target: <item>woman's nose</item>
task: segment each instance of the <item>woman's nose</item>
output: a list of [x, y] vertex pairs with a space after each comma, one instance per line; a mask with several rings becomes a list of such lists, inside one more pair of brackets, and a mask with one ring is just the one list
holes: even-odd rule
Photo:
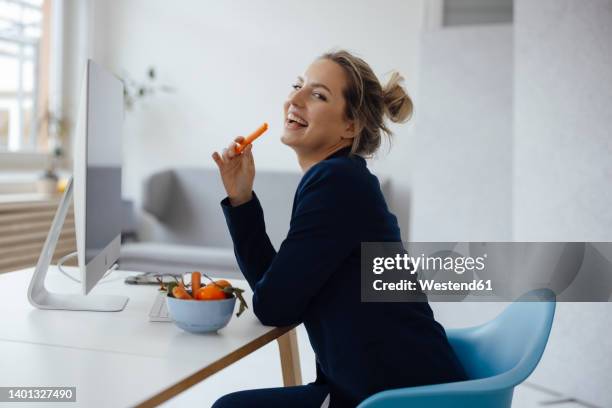
[[290, 94], [288, 101], [290, 105], [301, 106], [299, 107], [303, 106], [304, 102], [303, 93], [303, 88], [302, 88]]

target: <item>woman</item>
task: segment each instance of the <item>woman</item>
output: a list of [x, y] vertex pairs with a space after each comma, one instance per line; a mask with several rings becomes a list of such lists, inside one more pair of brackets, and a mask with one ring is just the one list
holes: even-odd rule
[[443, 327], [434, 320], [432, 311], [426, 302], [387, 303], [361, 303], [360, 298], [360, 242], [377, 242], [402, 241], [396, 217], [389, 212], [376, 177], [370, 173], [363, 157], [372, 155], [381, 144], [381, 133], [392, 134], [384, 122], [385, 115], [393, 122], [404, 122], [412, 113], [412, 102], [400, 84], [401, 77], [395, 72], [384, 89], [367, 63], [343, 50], [325, 54], [313, 62], [302, 77], [298, 78], [284, 106], [285, 122], [282, 142], [293, 149], [304, 174], [296, 190], [288, 235], [276, 252], [266, 234], [263, 211], [253, 188], [255, 170], [251, 144], [240, 155], [234, 152], [234, 142], [221, 154], [214, 152], [213, 158], [219, 168], [227, 196], [221, 203], [233, 242], [238, 264], [254, 293], [252, 302], [255, 314], [264, 325], [279, 326], [304, 323], [317, 359], [317, 377], [315, 382], [302, 386], [237, 392], [224, 396], [213, 407], [318, 407], [327, 400], [331, 407], [353, 407], [372, 394], [387, 389], [464, 380], [466, 375], [448, 342]]

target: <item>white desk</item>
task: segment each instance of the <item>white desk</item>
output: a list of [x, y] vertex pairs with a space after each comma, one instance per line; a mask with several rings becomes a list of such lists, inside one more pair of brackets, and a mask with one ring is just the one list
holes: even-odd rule
[[[278, 339], [285, 386], [301, 383], [295, 333], [292, 327], [278, 328], [261, 325], [250, 308], [238, 318], [234, 315], [227, 327], [214, 334], [197, 335], [185, 332], [172, 323], [148, 322], [148, 314], [157, 292], [157, 285], [125, 285], [122, 280], [131, 273], [116, 271], [97, 285], [91, 293], [125, 294], [131, 298], [122, 312], [83, 312], [35, 309], [27, 301], [27, 288], [33, 272], [32, 268], [0, 275], [0, 386], [76, 386], [77, 403], [69, 405], [88, 407], [156, 406], [273, 340]], [[78, 293], [80, 285], [68, 279], [51, 266], [47, 278], [46, 287], [55, 292]], [[232, 280], [235, 285], [246, 290], [245, 297], [250, 307], [252, 294], [246, 281]]]

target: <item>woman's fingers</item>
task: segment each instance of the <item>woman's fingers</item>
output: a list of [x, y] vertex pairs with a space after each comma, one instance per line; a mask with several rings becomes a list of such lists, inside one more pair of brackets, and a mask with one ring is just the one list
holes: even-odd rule
[[[234, 140], [234, 142], [230, 143], [227, 148], [224, 148], [220, 155], [218, 152], [214, 152], [212, 156], [213, 159], [219, 168], [225, 165], [231, 160], [241, 153], [236, 153], [235, 148], [237, 143], [239, 144], [243, 142], [245, 138], [242, 136], [237, 136]], [[242, 151], [243, 154], [247, 152], [247, 148], [249, 152], [252, 145], [250, 145]]]
[[252, 150], [253, 145], [252, 144], [248, 144], [243, 150], [243, 153], [250, 162], [253, 159]]
[[250, 167], [254, 167], [254, 160], [252, 152], [253, 145], [251, 144], [249, 144], [243, 151], [243, 153], [242, 153], [245, 157], [249, 166]]
[[212, 157], [215, 162], [219, 168], [220, 170], [223, 165], [224, 164], [222, 159], [218, 152], [215, 151], [212, 155]]
[[235, 151], [236, 145], [236, 144], [237, 143], [233, 142], [229, 144], [227, 148], [228, 154], [228, 158], [230, 158], [230, 159], [240, 154]]
[[235, 155], [234, 151], [233, 153], [233, 148], [229, 147], [231, 148], [224, 148], [222, 152], [222, 157], [224, 161], [225, 162], [226, 162], [232, 159]]

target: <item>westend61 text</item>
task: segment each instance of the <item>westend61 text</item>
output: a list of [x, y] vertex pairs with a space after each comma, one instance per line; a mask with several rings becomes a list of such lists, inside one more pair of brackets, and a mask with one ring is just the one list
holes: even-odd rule
[[419, 289], [423, 291], [484, 291], [482, 290], [492, 291], [491, 280], [473, 280], [469, 282], [454, 282], [450, 281], [444, 282], [437, 282], [433, 280], [427, 280], [419, 279], [418, 284], [414, 281], [404, 280], [396, 282], [385, 282], [381, 280], [375, 280], [373, 283], [374, 290], [381, 291], [413, 291]]

